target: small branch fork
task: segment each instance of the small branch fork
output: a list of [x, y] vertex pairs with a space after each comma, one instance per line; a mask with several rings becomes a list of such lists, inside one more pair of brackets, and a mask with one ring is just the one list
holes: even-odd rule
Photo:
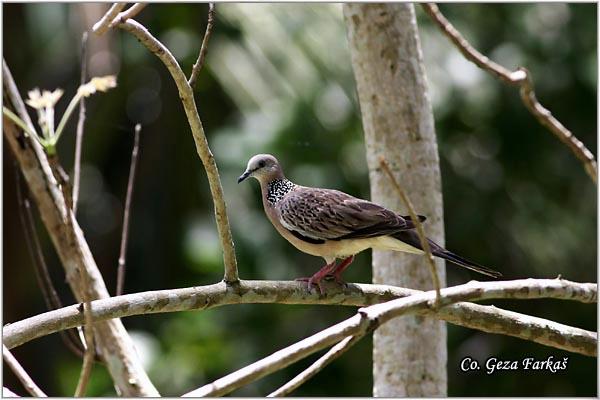
[[[132, 34], [151, 52], [157, 56], [165, 65], [172, 77], [178, 89], [179, 95], [189, 123], [195, 143], [197, 152], [202, 162], [206, 172], [215, 208], [215, 217], [221, 245], [223, 249], [224, 269], [224, 282], [234, 283], [239, 281], [235, 251], [225, 204], [223, 191], [217, 166], [213, 155], [210, 149], [198, 112], [192, 88], [177, 61], [168, 48], [159, 41], [140, 23], [130, 18], [126, 19], [120, 18], [116, 26]], [[106, 14], [95, 26], [107, 18]], [[197, 63], [198, 68], [202, 65], [200, 58]], [[105, 33], [98, 29], [99, 34]]]
[[436, 305], [440, 298], [440, 282], [431, 249], [420, 220], [419, 219], [410, 200], [395, 178], [389, 167], [388, 161], [381, 155], [379, 160], [381, 166], [388, 176], [409, 212], [411, 218], [415, 225], [424, 253], [426, 259], [432, 276], [433, 284], [436, 294]]
[[539, 123], [551, 131], [561, 142], [567, 146], [583, 165], [585, 170], [595, 184], [597, 184], [597, 163], [592, 152], [559, 121], [553, 116], [551, 112], [540, 104], [536, 97], [532, 78], [530, 72], [523, 66], [512, 72], [491, 60], [476, 50], [444, 16], [435, 3], [420, 3], [425, 11], [442, 31], [467, 59], [486, 71], [508, 84], [519, 87], [521, 99], [531, 114], [535, 116]]
[[[356, 315], [241, 369], [202, 387], [185, 394], [184, 397], [209, 397], [222, 396], [287, 366], [318, 351], [355, 335], [363, 336], [389, 320], [403, 315], [415, 313], [422, 310], [427, 310], [433, 313], [436, 309], [434, 305], [438, 296], [435, 291], [428, 291], [359, 309]], [[563, 290], [557, 290], [562, 284], [563, 280], [538, 280], [529, 279], [518, 281], [490, 282], [470, 282], [466, 284], [441, 290], [440, 306], [445, 306], [464, 301], [507, 298], [517, 299], [554, 297]], [[571, 298], [572, 292], [567, 289], [560, 297]], [[546, 287], [546, 282], [554, 282]], [[596, 297], [597, 293], [590, 287], [596, 294], [591, 296]]]
[[125, 6], [127, 3], [114, 3], [109, 9], [105, 15], [93, 26], [92, 30], [96, 35], [101, 35], [107, 32], [111, 23], [117, 16]]
[[133, 189], [135, 182], [136, 169], [139, 149], [139, 140], [141, 129], [141, 124], [135, 124], [134, 135], [134, 143], [132, 151], [126, 197], [124, 209], [120, 251], [118, 262], [118, 270], [116, 296], [122, 295], [124, 290], [126, 253], [129, 231], [129, 224], [131, 204]]
[[29, 393], [34, 397], [47, 397], [47, 395], [42, 391], [16, 359], [5, 345], [3, 345], [3, 356], [4, 360], [24, 386]]
[[268, 397], [283, 397], [288, 395], [319, 372], [329, 364], [348, 350], [364, 336], [364, 333], [347, 337], [333, 347], [324, 355], [305, 370], [299, 374], [294, 378], [267, 396]]

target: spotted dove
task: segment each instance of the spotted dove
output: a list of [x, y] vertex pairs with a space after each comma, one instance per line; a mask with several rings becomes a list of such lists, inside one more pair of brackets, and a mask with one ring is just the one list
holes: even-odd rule
[[[306, 253], [324, 258], [327, 264], [309, 278], [298, 278], [307, 282], [310, 289], [315, 283], [323, 294], [321, 282], [324, 277], [330, 275], [339, 283], [343, 284], [341, 274], [353, 261], [354, 255], [369, 248], [407, 252], [417, 254], [423, 254], [421, 243], [412, 220], [409, 216], [402, 216], [377, 204], [351, 196], [341, 191], [300, 186], [285, 178], [280, 164], [274, 156], [266, 154], [259, 154], [251, 158], [244, 173], [237, 179], [239, 183], [252, 176], [260, 182], [264, 209], [268, 218], [279, 233], [298, 249]], [[433, 255], [482, 274], [497, 278], [501, 273], [467, 260], [443, 248], [427, 238]], [[419, 216], [420, 221], [425, 221], [425, 216]], [[336, 264], [337, 258], [342, 260], [340, 264]]]

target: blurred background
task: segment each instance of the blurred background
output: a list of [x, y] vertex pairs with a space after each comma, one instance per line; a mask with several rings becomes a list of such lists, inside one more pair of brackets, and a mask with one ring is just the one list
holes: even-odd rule
[[[336, 188], [367, 199], [369, 191], [361, 122], [340, 4], [217, 4], [215, 28], [196, 90], [199, 112], [220, 171], [242, 279], [286, 280], [311, 274], [319, 268], [323, 260], [300, 253], [278, 236], [263, 214], [257, 183], [235, 184], [251, 155], [270, 152], [280, 158], [289, 178], [300, 184]], [[466, 61], [416, 6], [439, 143], [447, 248], [503, 272], [506, 279], [561, 277], [577, 281], [597, 281], [597, 217], [596, 188], [574, 156], [526, 111], [515, 89], [502, 84]], [[141, 150], [132, 209], [125, 292], [132, 292], [210, 284], [222, 279], [222, 260], [208, 185], [174, 83], [159, 60], [127, 33], [118, 30], [89, 40], [89, 76], [117, 74], [118, 88], [88, 99], [78, 219], [111, 293], [114, 293], [122, 216], [135, 123], [142, 123]], [[510, 69], [523, 65], [532, 72], [539, 100], [596, 154], [597, 143], [597, 13], [595, 4], [440, 5], [442, 11], [476, 48]], [[124, 319], [142, 355], [147, 370], [161, 394], [175, 396], [229, 373], [354, 314], [354, 308], [275, 305], [237, 305], [205, 311], [141, 316]], [[450, 396], [596, 396], [596, 359], [566, 353], [529, 342], [448, 325], [448, 379]], [[81, 35], [106, 12], [109, 4], [3, 4], [4, 55], [22, 95], [34, 87], [66, 90], [56, 112], [61, 115], [79, 84]], [[3, 322], [8, 323], [46, 311], [18, 218], [12, 153], [6, 144], [3, 151], [3, 253]], [[207, 4], [151, 4], [136, 18], [168, 46], [189, 76], [206, 27]], [[58, 335], [50, 335], [15, 349], [14, 354], [43, 389], [51, 395], [68, 396], [73, 394], [82, 362], [65, 348]], [[371, 340], [366, 338], [293, 394], [307, 396], [371, 396]], [[596, 331], [596, 306], [561, 301], [494, 301], [494, 305]], [[467, 355], [484, 362], [490, 356], [506, 359], [569, 357], [568, 369], [552, 375], [546, 372], [461, 373], [458, 363]], [[265, 396], [314, 361], [318, 354], [233, 393], [240, 396]], [[39, 220], [38, 230], [53, 279], [65, 304], [73, 303], [60, 263]], [[102, 366], [95, 366], [88, 393], [93, 396], [115, 395], [110, 378]], [[76, 116], [59, 142], [59, 155], [68, 173], [72, 171]], [[351, 282], [369, 282], [371, 253], [361, 253], [345, 277]], [[482, 278], [448, 264], [448, 286]], [[3, 383], [21, 395], [26, 393], [6, 368]]]

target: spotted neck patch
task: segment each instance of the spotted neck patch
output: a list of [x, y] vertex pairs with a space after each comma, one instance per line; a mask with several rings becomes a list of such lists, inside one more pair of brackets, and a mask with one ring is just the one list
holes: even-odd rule
[[295, 184], [288, 180], [284, 178], [285, 179], [277, 179], [270, 182], [267, 186], [267, 200], [272, 206], [278, 202], [289, 192], [294, 188]]

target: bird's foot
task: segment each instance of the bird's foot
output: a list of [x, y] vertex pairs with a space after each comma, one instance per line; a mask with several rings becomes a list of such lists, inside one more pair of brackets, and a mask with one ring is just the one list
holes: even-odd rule
[[322, 286], [322, 277], [319, 279], [315, 279], [314, 275], [310, 277], [304, 277], [296, 278], [295, 281], [307, 282], [307, 287], [308, 291], [312, 291], [312, 290], [316, 283], [317, 287], [318, 286], [320, 294], [323, 295], [325, 294], [325, 290]]
[[330, 271], [332, 273], [328, 273], [327, 278], [331, 278], [339, 285], [343, 288], [347, 288], [348, 285], [341, 277], [342, 274], [354, 260], [354, 256], [350, 256], [345, 258], [341, 263]]
[[348, 283], [341, 278], [341, 274], [330, 274], [332, 275], [327, 275], [326, 279], [330, 279], [337, 283], [339, 285], [344, 289], [348, 287]]

